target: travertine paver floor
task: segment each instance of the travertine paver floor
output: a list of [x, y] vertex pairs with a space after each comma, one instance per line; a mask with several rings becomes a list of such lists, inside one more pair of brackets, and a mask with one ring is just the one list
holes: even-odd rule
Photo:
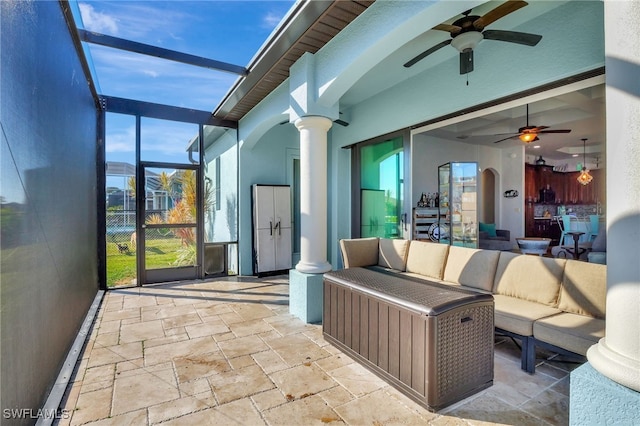
[[568, 371], [572, 365], [547, 361], [541, 362], [535, 375], [529, 375], [519, 369], [519, 351], [511, 340], [496, 337], [495, 378], [493, 386], [438, 413], [431, 413], [403, 395], [324, 340], [320, 325], [305, 324], [288, 313], [288, 277], [281, 276], [268, 278], [226, 278], [214, 281], [171, 284], [115, 290], [106, 293], [88, 342], [66, 395], [64, 405], [69, 414], [60, 424], [139, 425], [217, 425], [238, 424], [301, 425], [324, 424], [377, 425], [400, 424], [473, 425], [496, 423], [519, 425], [568, 425], [569, 383]]

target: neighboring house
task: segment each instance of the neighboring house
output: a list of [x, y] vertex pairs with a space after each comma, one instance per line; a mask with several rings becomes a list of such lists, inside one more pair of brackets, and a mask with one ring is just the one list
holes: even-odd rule
[[[135, 211], [136, 206], [135, 199], [135, 190], [131, 188], [131, 184], [135, 182], [136, 173], [136, 169], [134, 165], [123, 162], [106, 162], [106, 175], [108, 188], [112, 188], [107, 193], [107, 208], [121, 208], [121, 210]], [[170, 209], [173, 205], [173, 201], [171, 197], [171, 193], [178, 193], [180, 189], [178, 180], [174, 179], [171, 191], [163, 187], [158, 174], [147, 169], [145, 179], [146, 179], [145, 186], [146, 194], [145, 196], [147, 212], [162, 212]], [[173, 172], [170, 177], [176, 177], [178, 172]]]

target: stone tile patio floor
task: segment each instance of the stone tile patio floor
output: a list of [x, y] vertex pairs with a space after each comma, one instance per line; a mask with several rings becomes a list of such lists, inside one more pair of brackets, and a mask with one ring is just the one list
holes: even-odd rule
[[575, 365], [546, 360], [540, 361], [534, 376], [519, 369], [519, 351], [511, 339], [496, 337], [494, 386], [436, 413], [430, 412], [406, 397], [324, 340], [321, 326], [305, 324], [288, 313], [288, 277], [279, 276], [260, 279], [241, 277], [106, 291], [90, 336], [63, 401], [67, 416], [58, 424], [133, 425], [236, 425], [304, 425], [321, 424], [380, 425], [400, 424], [465, 425], [505, 424], [520, 425], [568, 425], [569, 372]]

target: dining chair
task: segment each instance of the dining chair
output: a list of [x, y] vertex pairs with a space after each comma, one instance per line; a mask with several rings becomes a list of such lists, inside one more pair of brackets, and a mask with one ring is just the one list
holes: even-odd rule
[[590, 225], [589, 230], [588, 241], [591, 241], [596, 238], [598, 234], [599, 224], [599, 215], [589, 215]]

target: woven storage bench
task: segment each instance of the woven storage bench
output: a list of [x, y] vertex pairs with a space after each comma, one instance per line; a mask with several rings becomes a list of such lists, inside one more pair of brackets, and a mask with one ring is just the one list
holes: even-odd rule
[[494, 303], [492, 294], [481, 294], [427, 281], [361, 268], [350, 268], [324, 274], [323, 334], [326, 340], [340, 349], [401, 391], [431, 411], [436, 411], [492, 385], [493, 380]]

